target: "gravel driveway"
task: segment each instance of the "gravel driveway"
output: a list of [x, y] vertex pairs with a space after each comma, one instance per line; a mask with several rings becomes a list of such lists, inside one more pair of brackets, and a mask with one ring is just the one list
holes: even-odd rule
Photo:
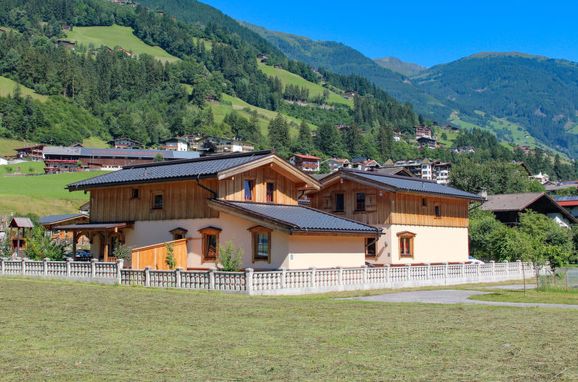
[[489, 292], [466, 290], [433, 290], [431, 291], [414, 291], [394, 293], [372, 296], [350, 298], [355, 300], [380, 302], [409, 303], [453, 304], [470, 304], [496, 306], [519, 307], [561, 308], [564, 309], [578, 309], [578, 305], [558, 304], [534, 303], [495, 302], [491, 301], [486, 301], [470, 300], [469, 296], [488, 294], [493, 292]]

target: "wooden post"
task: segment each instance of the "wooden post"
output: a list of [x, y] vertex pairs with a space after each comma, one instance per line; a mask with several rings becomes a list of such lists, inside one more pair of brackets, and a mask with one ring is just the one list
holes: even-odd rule
[[246, 292], [251, 295], [253, 292], [253, 274], [254, 270], [251, 268], [247, 268], [245, 272], [245, 282]]
[[72, 250], [72, 256], [75, 257], [76, 255], [77, 249], [77, 245], [78, 235], [77, 231], [73, 231], [73, 235]]
[[104, 262], [108, 262], [109, 252], [109, 233], [107, 232], [103, 235], [104, 243]]

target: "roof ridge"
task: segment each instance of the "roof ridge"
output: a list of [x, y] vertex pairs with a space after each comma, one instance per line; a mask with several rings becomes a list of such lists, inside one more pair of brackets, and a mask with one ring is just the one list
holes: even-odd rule
[[152, 167], [156, 167], [172, 165], [188, 163], [192, 163], [215, 160], [229, 159], [234, 158], [255, 156], [271, 154], [273, 150], [261, 150], [257, 151], [242, 153], [229, 153], [210, 156], [206, 156], [197, 158], [179, 160], [167, 161], [126, 166], [121, 169], [130, 169]]

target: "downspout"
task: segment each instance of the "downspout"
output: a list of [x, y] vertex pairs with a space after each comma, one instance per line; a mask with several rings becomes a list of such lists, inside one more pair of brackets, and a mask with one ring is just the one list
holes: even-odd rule
[[198, 186], [207, 191], [211, 193], [213, 197], [213, 199], [218, 199], [218, 193], [211, 189], [207, 187], [200, 183], [200, 174], [199, 174], [196, 179]]

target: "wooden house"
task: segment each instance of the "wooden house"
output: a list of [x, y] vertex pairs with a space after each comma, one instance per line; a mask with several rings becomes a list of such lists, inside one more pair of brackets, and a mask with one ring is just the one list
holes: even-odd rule
[[189, 145], [187, 139], [183, 138], [177, 138], [179, 137], [175, 138], [168, 139], [162, 142], [160, 147], [162, 150], [181, 151], [188, 151], [189, 149]]
[[145, 147], [142, 143], [132, 139], [124, 137], [118, 137], [108, 142], [108, 144], [114, 148], [119, 149], [137, 149]]
[[40, 161], [44, 158], [43, 154], [43, 150], [46, 145], [41, 144], [37, 145], [29, 146], [15, 149], [17, 155], [16, 155], [18, 159], [26, 159], [36, 161]]
[[467, 262], [469, 253], [468, 246], [468, 209], [470, 201], [481, 200], [479, 196], [412, 176], [389, 175], [384, 173], [342, 169], [322, 179], [320, 191], [309, 191], [308, 196], [314, 208], [381, 229], [384, 233], [379, 239], [371, 238], [366, 239], [366, 261], [378, 265], [389, 264], [390, 265], [453, 262]]
[[91, 238], [93, 257], [110, 261], [120, 242], [132, 248], [131, 267], [138, 268], [149, 266], [158, 269], [166, 269], [167, 246], [172, 248], [178, 267], [193, 269], [213, 269], [218, 267], [220, 249], [229, 242], [243, 252], [242, 267], [258, 269], [298, 269], [314, 267], [360, 267], [365, 262], [365, 239], [377, 239], [381, 233], [378, 228], [298, 205], [298, 197], [307, 190], [319, 190], [319, 183], [269, 151], [209, 156], [181, 162], [167, 162], [127, 167], [122, 170], [68, 185], [70, 191], [90, 192], [90, 223], [64, 225], [56, 228], [74, 233], [75, 238], [82, 234]]
[[320, 169], [320, 164], [321, 158], [312, 155], [300, 154], [294, 154], [289, 160], [289, 162], [300, 170], [306, 172], [318, 172]]

